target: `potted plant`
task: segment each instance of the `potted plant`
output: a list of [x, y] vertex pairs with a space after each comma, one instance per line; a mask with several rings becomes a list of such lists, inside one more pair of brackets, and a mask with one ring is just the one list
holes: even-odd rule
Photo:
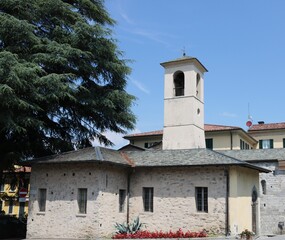
[[245, 230], [241, 232], [240, 237], [241, 235], [241, 239], [248, 239], [246, 240], [253, 239], [251, 238], [255, 235], [254, 232], [250, 231], [247, 229], [245, 229]]

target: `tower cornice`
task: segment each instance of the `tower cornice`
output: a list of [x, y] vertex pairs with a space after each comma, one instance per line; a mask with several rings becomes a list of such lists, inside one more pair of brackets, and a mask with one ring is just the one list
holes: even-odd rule
[[188, 56], [183, 56], [183, 57], [172, 60], [165, 62], [159, 64], [165, 68], [166, 67], [176, 66], [180, 63], [184, 65], [184, 64], [189, 63], [195, 64], [197, 68], [199, 68], [200, 71], [204, 73], [204, 72], [208, 72], [208, 70], [206, 68], [197, 58]]

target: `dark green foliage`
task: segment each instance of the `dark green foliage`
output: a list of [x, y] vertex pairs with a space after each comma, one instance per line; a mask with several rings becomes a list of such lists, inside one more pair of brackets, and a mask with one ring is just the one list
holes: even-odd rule
[[0, 0], [0, 7], [0, 166], [8, 165], [20, 159], [43, 156], [90, 145], [90, 140], [96, 138], [107, 145], [113, 144], [101, 133], [108, 130], [124, 134], [126, 129], [133, 129], [135, 118], [130, 109], [134, 97], [125, 91], [127, 77], [130, 71], [125, 60], [122, 59], [122, 54], [117, 48], [116, 43], [108, 26], [112, 27], [114, 23], [104, 8], [102, 0]]

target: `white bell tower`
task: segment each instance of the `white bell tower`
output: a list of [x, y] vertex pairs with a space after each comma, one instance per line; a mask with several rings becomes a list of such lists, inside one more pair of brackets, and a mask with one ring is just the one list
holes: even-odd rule
[[182, 58], [162, 63], [160, 64], [165, 68], [164, 85], [164, 118], [163, 141], [163, 149], [184, 149], [205, 148], [204, 119], [204, 73], [208, 71], [200, 62], [197, 58], [193, 57], [183, 56]]

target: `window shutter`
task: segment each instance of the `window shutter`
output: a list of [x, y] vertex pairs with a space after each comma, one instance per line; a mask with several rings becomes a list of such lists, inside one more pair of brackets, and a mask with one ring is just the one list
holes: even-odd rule
[[262, 146], [262, 140], [259, 140], [259, 149], [260, 149], [264, 148]]
[[270, 148], [273, 148], [273, 139], [270, 139]]

